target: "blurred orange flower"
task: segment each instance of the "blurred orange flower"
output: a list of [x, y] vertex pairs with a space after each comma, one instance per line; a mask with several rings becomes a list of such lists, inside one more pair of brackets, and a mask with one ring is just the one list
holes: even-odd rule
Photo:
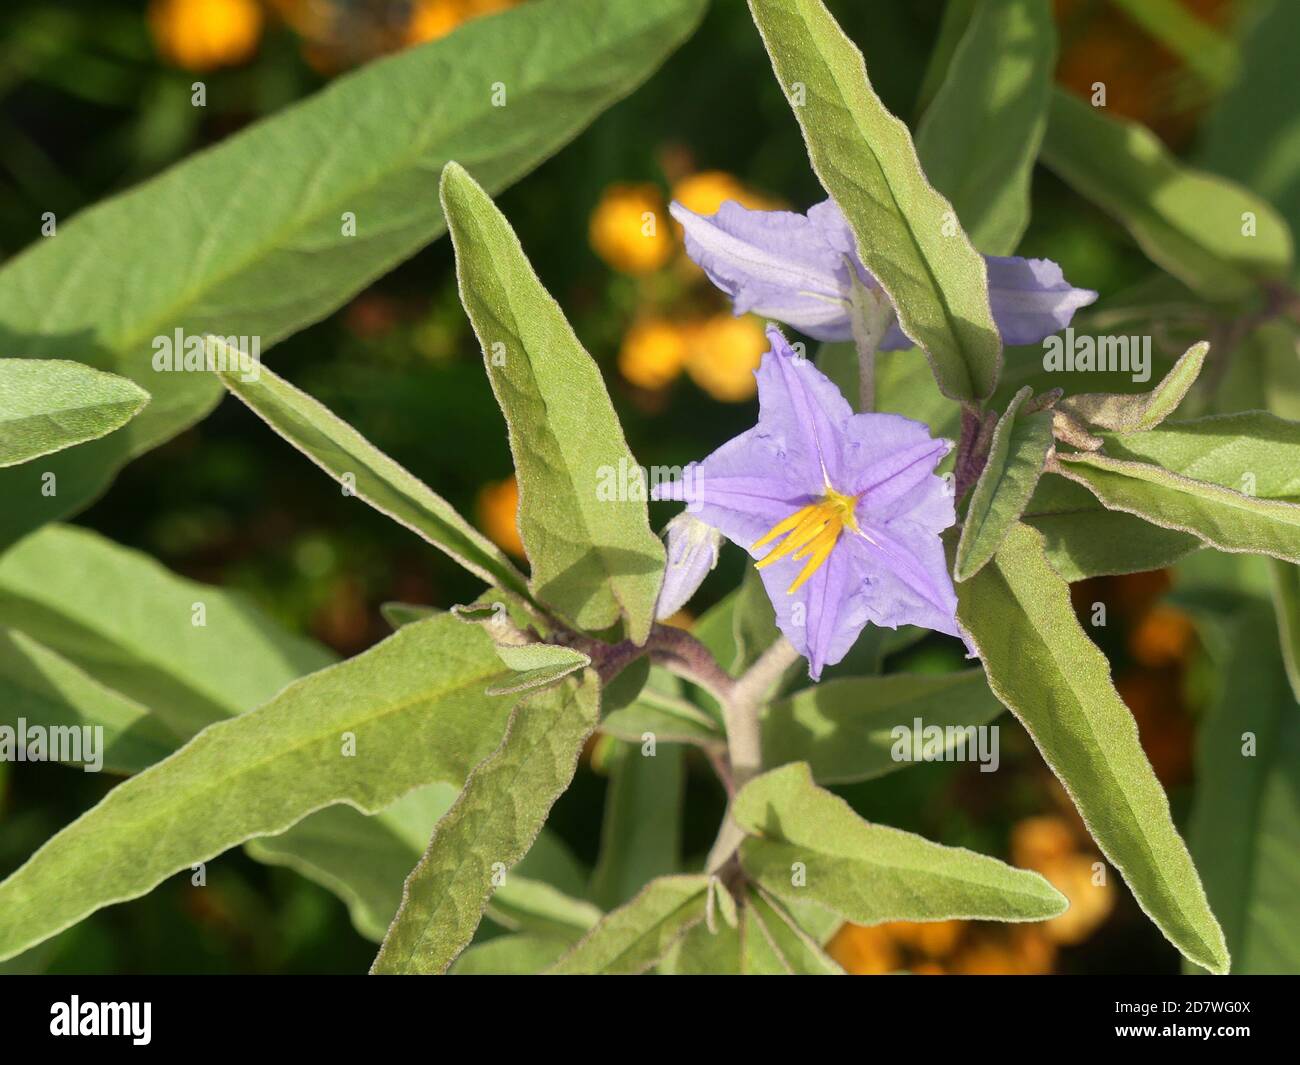
[[516, 0], [416, 0], [406, 29], [406, 44], [417, 44], [437, 39], [447, 35], [464, 22], [475, 17], [495, 13], [513, 6]]
[[263, 12], [256, 0], [151, 0], [146, 18], [158, 53], [170, 63], [195, 71], [205, 71], [244, 62], [256, 52], [263, 26]]
[[1176, 664], [1184, 660], [1193, 645], [1195, 637], [1195, 628], [1189, 616], [1181, 610], [1166, 604], [1159, 604], [1145, 613], [1130, 634], [1130, 650], [1135, 660], [1144, 666], [1158, 667]]
[[723, 202], [732, 200], [752, 209], [769, 209], [772, 205], [770, 201], [750, 191], [734, 176], [724, 171], [708, 170], [688, 175], [675, 183], [672, 188], [672, 199], [681, 203], [695, 213], [708, 215], [716, 212]]
[[592, 213], [589, 223], [589, 241], [593, 251], [611, 267], [621, 272], [636, 275], [650, 273], [662, 267], [673, 254], [674, 244], [669, 229], [665, 224], [667, 216], [659, 189], [654, 184], [614, 184], [607, 188]]
[[727, 313], [720, 313], [694, 325], [690, 331], [690, 341], [686, 364], [687, 371], [696, 384], [714, 398], [726, 402], [742, 402], [756, 395], [757, 384], [754, 372], [768, 346], [762, 323], [752, 316], [735, 317]]
[[624, 377], [632, 384], [645, 389], [660, 389], [671, 383], [679, 374], [686, 360], [688, 351], [688, 332], [680, 326], [661, 318], [643, 318], [633, 324], [625, 336], [619, 354], [619, 367]]
[[896, 944], [884, 926], [864, 926], [845, 923], [826, 946], [827, 954], [852, 975], [882, 975], [897, 971], [902, 963]]
[[476, 509], [480, 526], [489, 538], [505, 551], [518, 558], [524, 558], [525, 554], [517, 523], [519, 493], [516, 478], [512, 475], [504, 480], [485, 485], [478, 494]]

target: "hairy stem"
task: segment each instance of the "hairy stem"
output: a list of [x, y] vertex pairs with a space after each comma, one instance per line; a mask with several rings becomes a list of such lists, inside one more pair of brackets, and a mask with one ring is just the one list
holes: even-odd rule
[[[800, 653], [782, 636], [735, 682], [729, 698], [722, 702], [727, 735], [731, 782], [728, 799], [761, 771], [762, 766], [760, 710], [785, 672], [798, 658]], [[716, 872], [726, 864], [745, 835], [731, 816], [729, 800], [728, 810], [706, 863], [706, 872]]]

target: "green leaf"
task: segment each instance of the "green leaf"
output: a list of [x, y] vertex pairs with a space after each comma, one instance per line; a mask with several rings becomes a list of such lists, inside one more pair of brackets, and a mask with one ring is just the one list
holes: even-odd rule
[[391, 601], [380, 605], [380, 612], [386, 622], [395, 630], [409, 624], [439, 614], [439, 609], [430, 606]]
[[886, 110], [868, 80], [864, 59], [819, 0], [750, 0], [750, 8], [767, 48], [775, 72], [801, 126], [814, 171], [844, 213], [855, 234], [860, 257], [890, 297], [904, 332], [925, 351], [944, 396], [969, 401], [988, 396], [994, 389], [1001, 364], [1001, 341], [990, 310], [984, 261], [957, 224], [948, 202], [927, 183], [906, 126]]
[[1237, 53], [1231, 41], [1203, 18], [1177, 0], [1115, 0], [1116, 6], [1129, 18], [1175, 55], [1213, 91], [1221, 91], [1234, 79], [1237, 63]]
[[370, 970], [376, 974], [443, 973], [469, 943], [501, 877], [529, 851], [557, 797], [569, 786], [585, 741], [596, 727], [599, 714], [599, 683], [593, 671], [563, 680], [559, 685], [525, 697], [512, 713], [499, 747], [471, 772], [455, 804], [438, 825], [426, 851], [405, 882], [402, 903]]
[[1270, 559], [1271, 591], [1278, 627], [1285, 670], [1296, 700], [1300, 702], [1300, 570], [1294, 565]]
[[436, 822], [454, 802], [458, 788], [449, 783], [436, 783], [412, 791], [378, 813], [368, 816], [350, 806], [339, 804], [314, 812], [281, 834], [248, 841], [244, 849], [258, 861], [287, 867], [328, 889], [347, 903], [353, 924], [362, 936], [379, 943], [400, 904], [402, 883], [421, 855]]
[[1043, 535], [1045, 549], [1052, 566], [1065, 581], [1072, 582], [1096, 576], [1141, 572], [1165, 567], [1204, 546], [1201, 540], [1189, 534], [1158, 527], [1130, 514], [1109, 510], [1091, 493], [1080, 485], [1059, 476], [1044, 476], [1021, 520]]
[[82, 756], [75, 764], [93, 766], [97, 759], [108, 772], [135, 773], [169, 755], [181, 741], [148, 710], [93, 679], [71, 662], [18, 631], [0, 628], [0, 725], [18, 729], [20, 718], [30, 726], [49, 728], [102, 729], [102, 742], [85, 748], [87, 734], [82, 730], [76, 749]]
[[826, 954], [816, 939], [798, 925], [793, 916], [771, 895], [759, 887], [751, 885], [747, 900], [746, 912], [748, 923], [747, 927], [763, 939], [777, 962], [776, 972], [784, 974], [805, 975], [842, 975], [844, 970]]
[[1300, 339], [1295, 326], [1288, 322], [1275, 320], [1256, 328], [1228, 358], [1226, 371], [1210, 397], [1215, 411], [1222, 413], [1249, 410], [1264, 410], [1290, 421], [1300, 421]]
[[958, 618], [977, 647], [991, 688], [1025, 726], [1048, 764], [1062, 782], [1102, 852], [1122, 874], [1140, 905], [1166, 936], [1187, 957], [1222, 973], [1229, 965], [1221, 929], [1210, 910], [1190, 856], [1173, 823], [1167, 799], [1141, 747], [1133, 718], [1113, 687], [1107, 660], [1078, 625], [1067, 586], [1046, 561], [1040, 535], [1023, 525], [1013, 529], [992, 563], [958, 588]]
[[1049, 0], [1008, 0], [977, 5], [955, 51], [945, 77], [917, 129], [916, 148], [930, 183], [950, 200], [973, 244], [984, 254], [1004, 256], [1013, 253], [1030, 220], [1030, 178], [1046, 126], [1052, 76], [1056, 58], [1056, 34]]
[[[1149, 130], [1128, 120], [1113, 118], [1057, 87], [1053, 94], [1048, 129], [1042, 148], [1043, 161], [1078, 192], [1093, 201], [1122, 223], [1153, 262], [1210, 300], [1230, 300], [1247, 296], [1260, 281], [1286, 275], [1292, 263], [1292, 237], [1284, 220], [1264, 200], [1226, 179], [1182, 166]], [[1253, 217], [1254, 235], [1246, 234], [1248, 216]]]
[[[649, 526], [644, 480], [629, 450], [597, 367], [577, 339], [556, 302], [541, 285], [508, 223], [480, 186], [459, 165], [449, 164], [443, 171], [441, 193], [452, 236], [461, 298], [482, 346], [489, 379], [507, 420], [520, 491], [519, 528], [532, 568], [532, 592], [580, 628], [591, 631], [605, 630], [625, 616], [630, 637], [641, 644], [649, 633], [664, 565], [664, 548]], [[624, 476], [641, 490], [621, 493], [617, 490]]]
[[407, 626], [361, 655], [295, 682], [264, 706], [208, 727], [172, 756], [117, 786], [95, 807], [53, 837], [0, 886], [0, 958], [11, 956], [107, 905], [143, 895], [167, 877], [254, 837], [279, 834], [311, 812], [340, 801], [375, 813], [411, 789], [438, 780], [459, 780], [498, 743], [509, 703], [483, 694], [504, 673], [490, 641], [479, 629], [445, 615]]
[[1300, 716], [1278, 653], [1271, 615], [1265, 603], [1253, 599], [1229, 617], [1201, 616], [1201, 625], [1219, 664], [1219, 690], [1198, 732], [1195, 800], [1189, 833], [1192, 850], [1204, 875], [1206, 892], [1222, 922], [1231, 952], [1233, 973], [1295, 973], [1300, 966], [1300, 942], [1294, 933], [1300, 918]]
[[470, 946], [458, 958], [449, 971], [449, 975], [535, 975], [553, 963], [570, 948], [570, 943], [564, 939], [529, 933], [500, 936], [491, 940]]
[[1261, 554], [1300, 563], [1300, 506], [1269, 499], [1261, 499], [1204, 481], [1194, 480], [1153, 465], [1122, 460], [1096, 453], [1058, 454], [1059, 472], [1085, 486], [1108, 508], [1133, 514], [1162, 527], [1194, 535], [1222, 551]]
[[775, 611], [756, 568], [746, 565], [732, 615], [732, 623], [736, 654], [730, 665], [730, 672], [738, 675], [755, 663], [781, 636], [775, 617]]
[[606, 915], [589, 934], [547, 971], [552, 975], [594, 974], [633, 975], [643, 972], [661, 959], [677, 940], [695, 925], [703, 921], [708, 877], [700, 875], [680, 875], [654, 879], [634, 898], [624, 906]]
[[957, 549], [954, 576], [959, 581], [967, 580], [992, 558], [1011, 526], [1016, 523], [1029, 504], [1053, 446], [1052, 417], [1046, 410], [1025, 414], [1022, 409], [1033, 391], [1027, 387], [1019, 391], [997, 423], [986, 462], [973, 491]]
[[[880, 677], [860, 677], [826, 681], [768, 705], [762, 716], [763, 762], [770, 767], [798, 761], [808, 763], [817, 782], [842, 783], [875, 778], [911, 764], [915, 720], [943, 729], [942, 752], [952, 751], [960, 742], [975, 757], [976, 726], [984, 725], [1001, 713], [1002, 707], [989, 691], [979, 668], [948, 674], [892, 674]], [[895, 758], [896, 751], [907, 751], [908, 759]], [[925, 736], [917, 735], [918, 746]]]
[[149, 403], [149, 394], [128, 379], [69, 361], [14, 358], [0, 358], [0, 467], [11, 466], [107, 435], [128, 422]]
[[[218, 373], [224, 385], [283, 438], [344, 486], [344, 497], [355, 496], [431, 543], [482, 580], [526, 596], [527, 583], [501, 550], [464, 520], [448, 502], [368, 441], [362, 435], [320, 403], [262, 366], [255, 380], [244, 380], [237, 371]], [[220, 340], [211, 343], [224, 351]]]
[[[647, 78], [697, 26], [705, 0], [656, 0], [611, 6], [604, 0], [537, 0], [493, 18], [472, 20], [444, 39], [398, 53], [336, 79], [314, 97], [194, 155], [151, 181], [60, 224], [57, 237], [40, 240], [0, 269], [0, 350], [71, 359], [133, 379], [153, 394], [153, 403], [121, 432], [48, 461], [0, 472], [0, 544], [83, 507], [103, 491], [121, 465], [171, 437], [209, 412], [222, 393], [209, 373], [152, 371], [155, 337], [259, 336], [262, 351], [338, 308], [367, 285], [442, 233], [444, 217], [428, 183], [449, 158], [470, 164], [485, 187], [498, 192], [534, 168]], [[58, 495], [42, 496], [41, 472], [57, 473]], [[507, 107], [496, 106], [496, 83], [505, 87]], [[106, 254], [121, 268], [103, 268]]]
[[666, 954], [656, 971], [663, 975], [684, 976], [737, 976], [746, 974], [741, 928], [720, 924], [711, 929], [706, 922], [702, 921], [688, 929]]
[[609, 784], [606, 796], [599, 856], [593, 875], [591, 897], [604, 909], [612, 909], [630, 900], [642, 886], [655, 877], [675, 872], [680, 867], [682, 843], [682, 811], [685, 787], [684, 751], [677, 744], [656, 742], [653, 755], [645, 756], [639, 736], [634, 743], [616, 743], [607, 757]]
[[589, 665], [591, 660], [588, 655], [571, 647], [539, 643], [512, 645], [498, 643], [497, 648], [498, 657], [516, 674], [492, 690], [490, 694], [518, 693], [550, 686], [570, 674]]
[[1135, 394], [1093, 393], [1068, 396], [1059, 401], [1056, 407], [1096, 428], [1125, 433], [1154, 429], [1178, 407], [1199, 375], [1209, 349], [1209, 342], [1200, 342], [1188, 349], [1156, 387], [1148, 392]]
[[70, 661], [105, 686], [146, 707], [181, 741], [204, 727], [262, 704], [301, 675], [323, 668], [336, 659], [326, 648], [287, 632], [239, 595], [178, 577], [144, 554], [121, 547], [90, 531], [68, 526], [50, 526], [28, 537], [0, 556], [0, 623], [21, 631]]
[[653, 733], [658, 741], [670, 743], [688, 743], [702, 746], [725, 747], [725, 738], [716, 720], [682, 696], [678, 680], [658, 667], [653, 667], [650, 680], [631, 704], [606, 714], [601, 721], [600, 731], [623, 741], [640, 744], [645, 733]]
[[733, 801], [732, 815], [747, 835], [740, 848], [740, 862], [751, 879], [778, 897], [809, 900], [856, 923], [871, 924], [895, 920], [942, 920], [954, 918], [1015, 921], [1047, 919], [1064, 911], [1069, 903], [1039, 874], [1012, 868], [996, 860], [961, 848], [945, 847], [906, 832], [862, 820], [844, 800], [815, 785], [808, 764], [796, 763], [763, 774], [742, 788]]
[[1288, 421], [1264, 412], [1254, 411], [1165, 424], [1148, 432], [1104, 436], [1106, 453], [1116, 458], [1159, 466], [1184, 477], [1229, 488], [1267, 500], [1300, 501], [1300, 422]]
[[[404, 881], [421, 856], [438, 820], [449, 810], [459, 792], [460, 781], [417, 788], [378, 813], [369, 816], [341, 803], [315, 812], [279, 835], [249, 841], [244, 848], [255, 860], [287, 867], [328, 889], [347, 903], [354, 926], [364, 937], [380, 943], [400, 905]], [[538, 878], [552, 876], [568, 890], [581, 890], [586, 878], [571, 857], [545, 831], [495, 895], [488, 915], [509, 928], [526, 928], [557, 939], [562, 946], [575, 940], [598, 919], [601, 913], [589, 904], [569, 898], [561, 889]]]
[[1274, 0], [1268, 3], [1251, 5], [1241, 11], [1242, 37], [1236, 82], [1218, 98], [1200, 130], [1199, 158], [1208, 168], [1236, 180], [1268, 199], [1286, 219], [1300, 219], [1300, 114], [1294, 106], [1292, 68], [1294, 41], [1300, 38], [1300, 6], [1285, 0]]

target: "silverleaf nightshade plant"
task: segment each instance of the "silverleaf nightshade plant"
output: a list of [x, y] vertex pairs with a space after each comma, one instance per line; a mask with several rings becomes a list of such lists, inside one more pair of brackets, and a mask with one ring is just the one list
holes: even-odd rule
[[[53, 723], [95, 722], [106, 730], [106, 764], [130, 775], [0, 883], [0, 959], [16, 956], [105, 906], [136, 897], [242, 843], [256, 859], [286, 864], [347, 899], [359, 931], [381, 942], [373, 972], [839, 972], [823, 948], [841, 922], [1050, 919], [1068, 902], [1038, 874], [865, 820], [828, 785], [905, 769], [879, 746], [892, 727], [969, 725], [1009, 708], [1061, 782], [1106, 859], [1190, 969], [1267, 968], [1276, 956], [1255, 947], [1290, 891], [1261, 898], [1248, 881], [1281, 876], [1259, 834], [1296, 828], [1261, 797], [1283, 792], [1295, 704], [1264, 706], [1236, 673], [1210, 716], [1189, 853], [1104, 657], [1074, 614], [1068, 580], [1178, 565], [1183, 588], [1219, 583], [1219, 596], [1188, 597], [1281, 693], [1297, 683], [1300, 429], [1280, 387], [1232, 412], [1196, 380], [1213, 353], [1196, 343], [1148, 393], [1112, 375], [1051, 374], [1023, 347], [1067, 324], [1095, 298], [1048, 260], [982, 257], [958, 223], [953, 203], [984, 232], [1023, 233], [1030, 197], [932, 186], [907, 127], [880, 104], [860, 53], [819, 0], [751, 0], [749, 7], [828, 199], [802, 215], [724, 207], [710, 219], [674, 208], [691, 253], [735, 304], [827, 343], [808, 359], [773, 325], [760, 368], [757, 423], [653, 494], [686, 504], [657, 538], [644, 491], [601, 499], [607, 471], [637, 467], [600, 374], [487, 191], [538, 160], [510, 155], [521, 134], [486, 131], [471, 174], [433, 147], [410, 166], [441, 168], [440, 198], [420, 215], [451, 231], [460, 296], [505, 420], [518, 480], [526, 574], [433, 490], [306, 393], [264, 368], [255, 381], [221, 372], [220, 383], [345, 489], [339, 506], [368, 505], [391, 517], [484, 582], [481, 597], [448, 608], [391, 603], [392, 636], [342, 663], [255, 613], [99, 537], [51, 525], [0, 556], [0, 669], [11, 717], [34, 705]], [[1290, 237], [1283, 222], [1245, 188], [1185, 168], [1127, 125], [1051, 96], [1052, 24], [1040, 0], [978, 6], [966, 34], [984, 42], [1008, 10], [1037, 14], [1015, 114], [962, 52], [937, 59], [944, 82], [925, 121], [1000, 138], [986, 149], [1024, 176], [1039, 157], [1121, 219], [1156, 263], [1175, 263], [1185, 283], [1235, 277], [1244, 302], [1211, 309], [1228, 359], [1293, 350]], [[551, 67], [608, 72], [604, 103], [628, 90], [692, 30], [704, 7], [694, 0], [540, 0], [369, 71], [358, 91], [406, 85], [410, 67], [509, 63], [546, 104], [556, 143], [590, 116]], [[109, 434], [145, 402], [137, 387], [35, 361], [21, 365], [22, 394], [0, 393], [1, 454], [35, 484], [34, 458]], [[586, 885], [555, 874], [548, 817], [594, 734], [617, 749], [598, 872]], [[709, 854], [673, 855], [647, 883], [635, 859], [642, 834], [618, 796], [648, 796], [661, 820], [680, 821], [681, 747], [714, 770], [728, 805]], [[687, 631], [661, 623], [686, 605], [718, 563], [727, 539], [749, 554], [745, 581]], [[305, 247], [324, 246], [308, 215], [279, 251], [303, 288], [340, 301], [397, 252], [317, 285]], [[910, 625], [959, 673], [888, 673], [876, 629]], [[174, 217], [171, 177], [130, 194], [144, 247], [161, 240]], [[52, 302], [63, 271], [13, 265], [32, 305]], [[1241, 764], [1237, 712], [1262, 721], [1260, 758]], [[220, 337], [253, 333], [216, 314], [202, 322], [212, 356], [230, 354]], [[1267, 566], [1283, 634], [1243, 576]], [[129, 308], [106, 296], [94, 329], [115, 330]], [[210, 604], [207, 627], [175, 629], [197, 600]], [[317, 186], [284, 152], [286, 189]], [[1244, 202], [1259, 222], [1259, 244], [1235, 228]], [[293, 115], [267, 122], [258, 137], [294, 136]], [[788, 950], [748, 952], [760, 925]], [[1250, 843], [1250, 877], [1220, 855]], [[946, 158], [934, 173], [961, 174], [980, 160]], [[1161, 307], [1138, 309], [1148, 332], [1162, 327]], [[52, 245], [92, 239], [71, 222]], [[22, 525], [46, 521], [21, 492]], [[126, 360], [135, 384], [169, 389]], [[1241, 610], [1215, 614], [1229, 585]], [[59, 420], [70, 393], [85, 418]], [[170, 633], [161, 661], [150, 628]], [[448, 126], [476, 129], [471, 107]]]

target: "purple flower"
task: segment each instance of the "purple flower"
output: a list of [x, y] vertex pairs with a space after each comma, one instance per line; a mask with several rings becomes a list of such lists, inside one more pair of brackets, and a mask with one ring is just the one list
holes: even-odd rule
[[[684, 228], [688, 256], [704, 269], [712, 282], [732, 299], [736, 314], [753, 313], [787, 324], [816, 339], [826, 341], [851, 340], [850, 297], [853, 274], [869, 289], [880, 286], [859, 260], [852, 231], [837, 205], [828, 199], [810, 208], [806, 215], [781, 211], [750, 211], [734, 201], [724, 202], [714, 216], [699, 216], [675, 201], [669, 211]], [[1070, 286], [1058, 265], [1049, 260], [986, 256], [991, 310], [1005, 345], [1033, 344], [1069, 325], [1075, 311], [1095, 301], [1098, 293]], [[913, 345], [895, 322], [880, 345], [883, 350], [896, 350]]]
[[756, 560], [783, 634], [809, 660], [811, 677], [818, 679], [824, 666], [841, 661], [867, 623], [889, 627], [912, 623], [957, 636], [956, 601], [939, 533], [955, 522], [952, 490], [933, 470], [952, 444], [931, 437], [926, 425], [894, 414], [854, 414], [837, 388], [811, 362], [796, 355], [777, 328], [768, 327], [770, 346], [757, 372], [760, 406], [758, 424], [687, 469], [681, 481], [655, 486], [653, 498], [687, 501], [693, 516], [749, 551]]

